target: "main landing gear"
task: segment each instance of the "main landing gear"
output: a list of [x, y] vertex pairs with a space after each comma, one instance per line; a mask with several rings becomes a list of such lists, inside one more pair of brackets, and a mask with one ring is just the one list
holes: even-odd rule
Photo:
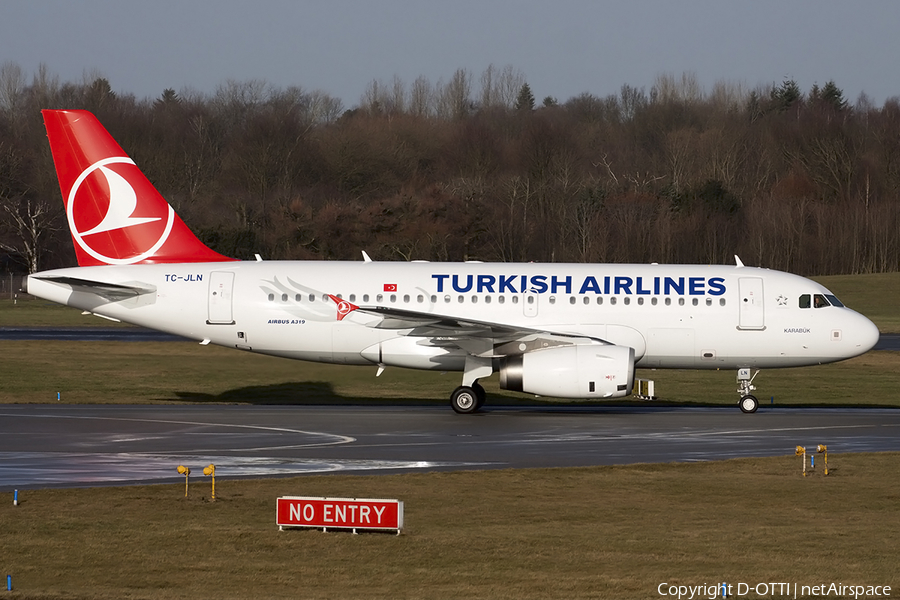
[[750, 393], [757, 388], [751, 384], [755, 378], [760, 373], [759, 368], [751, 377], [750, 373], [751, 369], [747, 368], [738, 369], [737, 382], [739, 386], [737, 391], [741, 396], [739, 403], [740, 410], [744, 413], [747, 414], [756, 412], [759, 406], [759, 402], [757, 398]]
[[451, 396], [451, 405], [454, 411], [459, 414], [470, 414], [478, 411], [484, 405], [486, 396], [484, 388], [476, 381], [470, 386], [460, 386], [455, 389]]

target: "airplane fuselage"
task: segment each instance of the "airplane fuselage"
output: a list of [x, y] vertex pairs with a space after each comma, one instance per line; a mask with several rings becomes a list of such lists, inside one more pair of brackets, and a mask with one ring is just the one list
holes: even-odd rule
[[[816, 308], [817, 297], [835, 298], [827, 289], [811, 280], [783, 272], [740, 266], [593, 264], [261, 261], [82, 267], [44, 272], [28, 278], [29, 293], [100, 315], [218, 345], [289, 358], [330, 363], [397, 366], [443, 370], [464, 370], [466, 353], [454, 346], [441, 346], [439, 333], [418, 334], [401, 321], [394, 326], [368, 314], [353, 312], [339, 321], [334, 295], [361, 307], [382, 307], [599, 340], [634, 348], [637, 367], [706, 369], [791, 367], [832, 362], [861, 354], [871, 348], [879, 332], [865, 316], [829, 301]], [[141, 288], [144, 292], [123, 298], [64, 282], [65, 277]]]

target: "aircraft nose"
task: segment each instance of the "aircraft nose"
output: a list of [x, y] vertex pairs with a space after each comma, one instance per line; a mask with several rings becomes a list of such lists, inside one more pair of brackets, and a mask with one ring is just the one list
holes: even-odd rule
[[876, 325], [866, 317], [857, 312], [855, 321], [852, 325], [852, 342], [854, 345], [855, 355], [862, 354], [872, 349], [878, 342], [880, 338], [880, 333]]

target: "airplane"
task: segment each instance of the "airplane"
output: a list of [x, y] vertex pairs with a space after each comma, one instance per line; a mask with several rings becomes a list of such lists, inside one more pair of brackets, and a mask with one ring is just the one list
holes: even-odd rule
[[477, 413], [486, 400], [479, 380], [499, 371], [500, 389], [566, 399], [607, 399], [631, 394], [637, 369], [736, 369], [740, 411], [753, 414], [759, 406], [753, 382], [760, 369], [815, 365], [848, 359], [869, 351], [879, 339], [878, 329], [868, 318], [844, 306], [829, 290], [814, 281], [785, 272], [745, 266], [736, 255], [736, 265], [593, 264], [372, 261], [363, 250], [361, 261], [243, 261], [217, 254], [198, 239], [93, 115], [82, 110], [43, 110], [43, 116], [79, 266], [34, 273], [27, 278], [27, 293], [103, 317], [183, 336], [200, 342], [299, 360], [377, 367], [377, 374], [390, 367], [462, 372], [462, 384], [451, 393], [451, 407], [459, 414]]

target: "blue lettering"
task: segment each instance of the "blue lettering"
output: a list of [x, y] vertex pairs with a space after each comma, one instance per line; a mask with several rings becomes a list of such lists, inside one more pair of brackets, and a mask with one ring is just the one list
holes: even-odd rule
[[452, 275], [452, 286], [455, 291], [461, 293], [467, 292], [471, 290], [473, 286], [473, 275], [467, 275], [466, 286], [464, 288], [459, 285], [459, 275]]
[[565, 293], [571, 294], [572, 284], [572, 277], [567, 275], [563, 281], [559, 281], [555, 275], [551, 277], [551, 292], [556, 294], [560, 286], [565, 288]]
[[658, 277], [654, 277], [654, 292], [652, 292], [656, 295], [660, 295], [660, 278]]
[[724, 278], [719, 277], [709, 278], [708, 284], [709, 288], [708, 293], [714, 296], [720, 296], [724, 294], [726, 290], [724, 283]]
[[604, 277], [604, 294], [610, 294], [610, 278], [611, 277], [608, 276]]
[[586, 277], [580, 290], [579, 289], [579, 294], [584, 294], [590, 292], [597, 294], [602, 294], [598, 283], [595, 277], [591, 276]]
[[548, 287], [546, 281], [547, 276], [541, 275], [531, 276], [531, 287], [530, 291], [537, 293], [543, 293], [547, 291]]
[[672, 278], [666, 277], [664, 281], [664, 294], [667, 295], [671, 294], [673, 289], [679, 295], [684, 295], [684, 277], [678, 278], [677, 282]]
[[642, 284], [642, 277], [637, 277], [636, 284], [636, 294], [641, 295], [650, 295], [652, 291], [643, 289]]
[[442, 292], [445, 290], [443, 289], [444, 283], [444, 279], [449, 278], [449, 275], [432, 275], [432, 278], [437, 280], [437, 292]]
[[617, 276], [615, 279], [615, 295], [622, 293], [631, 295], [631, 286], [633, 282], [632, 278], [626, 277]]
[[499, 282], [499, 293], [503, 293], [507, 291], [511, 293], [517, 293], [517, 291], [513, 285], [514, 280], [516, 276], [510, 276], [500, 275]]
[[705, 278], [701, 277], [690, 277], [689, 280], [689, 291], [690, 295], [704, 295]]
[[196, 277], [197, 278], [196, 281], [202, 282], [203, 278], [202, 274], [197, 274]]
[[493, 288], [495, 281], [495, 277], [491, 275], [478, 275], [477, 280], [477, 289], [478, 293], [482, 293], [486, 292], [491, 293], [495, 293]]

